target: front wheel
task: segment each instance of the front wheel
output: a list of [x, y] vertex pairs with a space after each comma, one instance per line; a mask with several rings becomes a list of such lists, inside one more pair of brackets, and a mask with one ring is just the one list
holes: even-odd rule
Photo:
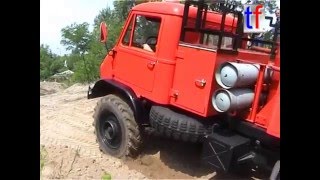
[[110, 95], [103, 97], [97, 104], [94, 114], [94, 124], [95, 132], [99, 146], [100, 150], [106, 153], [119, 158], [125, 156], [129, 156], [133, 157], [137, 155], [142, 143], [142, 140], [139, 127], [137, 124], [132, 111], [129, 105], [116, 95]]
[[278, 160], [275, 164], [271, 173], [270, 180], [280, 180], [280, 160]]

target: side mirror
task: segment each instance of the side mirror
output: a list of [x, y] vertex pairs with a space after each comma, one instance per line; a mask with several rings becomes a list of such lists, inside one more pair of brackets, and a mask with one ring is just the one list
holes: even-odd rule
[[108, 31], [107, 32], [107, 27], [105, 22], [101, 22], [100, 27], [100, 42], [102, 43], [106, 43], [107, 39]]

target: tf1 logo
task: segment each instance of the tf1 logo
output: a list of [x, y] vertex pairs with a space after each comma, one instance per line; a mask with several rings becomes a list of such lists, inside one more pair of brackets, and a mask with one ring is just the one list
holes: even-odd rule
[[266, 27], [266, 23], [264, 22], [265, 18], [265, 13], [264, 6], [261, 4], [258, 4], [254, 5], [244, 5], [244, 12], [243, 10], [244, 16], [244, 33], [258, 33], [265, 32], [267, 31]]

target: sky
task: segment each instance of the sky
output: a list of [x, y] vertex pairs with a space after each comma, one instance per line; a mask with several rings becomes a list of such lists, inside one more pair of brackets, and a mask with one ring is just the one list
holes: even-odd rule
[[48, 44], [52, 52], [57, 54], [62, 55], [67, 53], [64, 46], [60, 45], [61, 37], [61, 29], [75, 22], [78, 23], [88, 22], [92, 31], [94, 18], [98, 15], [99, 11], [108, 6], [111, 7], [113, 3], [113, 0], [40, 0], [40, 44]]
[[[90, 31], [92, 30], [94, 18], [98, 15], [99, 11], [108, 6], [112, 8], [113, 0], [40, 0], [40, 44], [48, 44], [53, 53], [60, 55], [69, 53], [65, 49], [65, 47], [60, 44], [61, 38], [61, 29], [75, 22], [78, 23], [88, 22], [90, 25]], [[279, 7], [280, 7], [280, 0], [276, 0]]]

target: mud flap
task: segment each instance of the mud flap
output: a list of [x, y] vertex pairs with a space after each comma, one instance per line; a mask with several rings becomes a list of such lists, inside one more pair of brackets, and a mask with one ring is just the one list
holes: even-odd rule
[[239, 163], [239, 159], [245, 159], [250, 153], [250, 139], [244, 137], [234, 133], [230, 132], [225, 133], [224, 131], [219, 133], [215, 132], [210, 135], [205, 136], [203, 144], [202, 161], [206, 164], [208, 164], [212, 166], [218, 171], [228, 172], [232, 165]]

